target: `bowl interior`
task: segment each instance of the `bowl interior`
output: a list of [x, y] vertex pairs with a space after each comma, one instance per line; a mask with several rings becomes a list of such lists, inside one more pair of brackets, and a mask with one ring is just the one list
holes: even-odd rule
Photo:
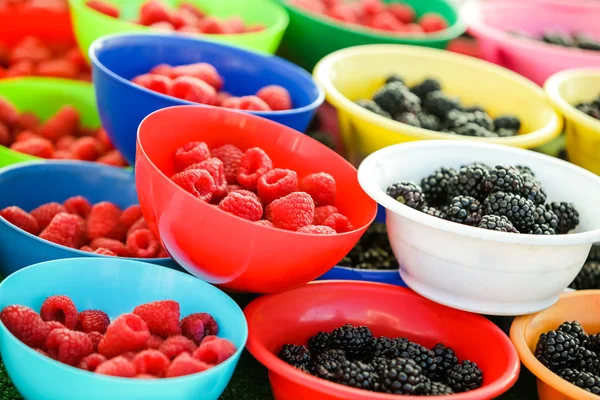
[[584, 102], [589, 102], [597, 98], [600, 93], [600, 73], [592, 73], [588, 74], [573, 74], [568, 79], [564, 79], [558, 86], [558, 94], [568, 103], [574, 107], [578, 104]]

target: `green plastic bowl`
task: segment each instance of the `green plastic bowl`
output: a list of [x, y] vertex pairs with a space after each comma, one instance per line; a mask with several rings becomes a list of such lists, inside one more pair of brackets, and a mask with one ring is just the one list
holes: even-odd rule
[[[273, 54], [278, 48], [289, 22], [289, 18], [284, 8], [278, 5], [272, 0], [163, 0], [164, 3], [172, 7], [183, 2], [191, 3], [199, 7], [210, 15], [223, 18], [234, 16], [240, 16], [246, 24], [256, 25], [261, 24], [266, 27], [264, 31], [241, 34], [219, 35], [195, 35], [206, 39], [246, 48], [251, 50]], [[69, 0], [75, 34], [79, 47], [86, 56], [90, 46], [96, 39], [109, 34], [129, 32], [157, 32], [147, 27], [130, 22], [138, 19], [140, 6], [147, 0], [103, 0], [117, 6], [121, 11], [121, 19], [112, 18], [90, 8], [85, 5], [86, 0]]]
[[[28, 77], [22, 78], [0, 80], [0, 95], [13, 103], [20, 112], [29, 111], [39, 116], [42, 120], [46, 120], [53, 116], [60, 108], [66, 105], [71, 105], [79, 111], [83, 126], [93, 128], [102, 126], [97, 112], [93, 87], [90, 83], [61, 79]], [[40, 160], [40, 158], [31, 156], [14, 151], [4, 146], [0, 146], [0, 168], [13, 164], [34, 160]]]
[[309, 71], [313, 69], [317, 62], [331, 53], [344, 48], [361, 45], [372, 44], [404, 44], [445, 49], [450, 41], [463, 34], [466, 30], [466, 26], [459, 17], [459, 10], [453, 5], [451, 0], [382, 0], [386, 3], [403, 2], [413, 7], [418, 17], [428, 12], [438, 13], [448, 21], [449, 27], [442, 31], [430, 34], [414, 35], [398, 35], [383, 33], [364, 27], [342, 23], [323, 15], [314, 14], [288, 4], [286, 0], [277, 0], [288, 9], [290, 17], [290, 23], [282, 42], [280, 54]]

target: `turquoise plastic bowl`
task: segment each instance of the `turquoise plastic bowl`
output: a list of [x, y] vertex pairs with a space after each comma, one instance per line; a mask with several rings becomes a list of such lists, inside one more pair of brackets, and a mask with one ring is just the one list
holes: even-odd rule
[[231, 341], [237, 348], [236, 353], [223, 363], [201, 373], [178, 378], [143, 380], [103, 376], [68, 366], [41, 355], [18, 340], [0, 322], [0, 351], [9, 376], [25, 399], [36, 400], [217, 400], [224, 390], [231, 378], [247, 340], [248, 330], [244, 315], [238, 305], [222, 291], [189, 275], [152, 264], [113, 258], [77, 258], [45, 262], [22, 269], [9, 277], [0, 284], [0, 309], [12, 304], [25, 305], [38, 311], [47, 295], [62, 294], [69, 296], [80, 309], [102, 309], [113, 319], [123, 313], [131, 312], [136, 306], [148, 302], [168, 299], [180, 302], [182, 316], [197, 312], [207, 312], [214, 316], [220, 327], [219, 336]]

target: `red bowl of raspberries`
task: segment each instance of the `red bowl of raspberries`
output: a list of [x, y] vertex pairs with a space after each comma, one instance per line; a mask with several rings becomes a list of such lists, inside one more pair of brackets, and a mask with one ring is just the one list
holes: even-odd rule
[[333, 266], [347, 254], [376, 216], [376, 206], [359, 187], [354, 167], [330, 149], [307, 136], [271, 121], [254, 116], [224, 109], [183, 106], [160, 110], [147, 117], [140, 126], [137, 145], [136, 182], [141, 206], [151, 231], [159, 237], [169, 254], [188, 271], [205, 280], [233, 290], [255, 292], [278, 292], [315, 279]]

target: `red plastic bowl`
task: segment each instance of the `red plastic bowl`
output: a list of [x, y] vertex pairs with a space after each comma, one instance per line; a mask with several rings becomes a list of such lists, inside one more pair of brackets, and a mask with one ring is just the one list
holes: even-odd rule
[[24, 6], [22, 7], [12, 7], [0, 8], [0, 43], [9, 46], [14, 45], [27, 36], [34, 36], [42, 40], [47, 43], [75, 44], [75, 40], [68, 8], [66, 6], [62, 9], [46, 8], [38, 6]]
[[311, 399], [328, 400], [390, 400], [413, 399], [415, 397], [376, 393], [347, 387], [314, 377], [283, 362], [275, 355], [285, 343], [306, 344], [309, 337], [320, 331], [330, 331], [346, 323], [368, 326], [376, 336], [383, 335], [393, 337], [403, 336], [429, 347], [441, 342], [453, 348], [460, 360], [467, 359], [476, 362], [483, 372], [483, 387], [472, 391], [448, 396], [436, 396], [427, 398], [454, 400], [475, 400], [492, 399], [509, 389], [517, 380], [520, 367], [518, 355], [507, 336], [495, 325], [483, 317], [443, 306], [426, 299], [407, 289], [384, 284], [344, 281], [327, 281], [312, 283], [287, 292], [261, 297], [251, 302], [244, 310], [249, 328], [247, 348], [254, 357], [269, 369], [269, 376], [275, 400], [307, 400]]
[[[136, 182], [141, 208], [150, 228], [160, 239], [173, 258], [191, 273], [202, 279], [231, 290], [264, 293], [279, 292], [293, 288], [313, 280], [331, 268], [347, 254], [376, 216], [376, 204], [363, 192], [358, 183], [356, 169], [336, 153], [306, 135], [266, 119], [232, 110], [197, 106], [180, 106], [159, 110], [150, 115], [140, 124], [137, 141], [136, 170]], [[337, 180], [338, 199], [336, 206], [347, 216], [356, 228], [350, 232], [334, 235], [311, 235], [265, 227], [222, 211], [214, 206], [199, 200], [169, 180], [174, 173], [173, 152], [188, 141], [205, 141], [210, 148], [230, 143], [244, 150], [253, 147], [259, 147], [268, 153], [276, 167], [294, 169], [300, 177], [317, 172], [327, 172]]]

